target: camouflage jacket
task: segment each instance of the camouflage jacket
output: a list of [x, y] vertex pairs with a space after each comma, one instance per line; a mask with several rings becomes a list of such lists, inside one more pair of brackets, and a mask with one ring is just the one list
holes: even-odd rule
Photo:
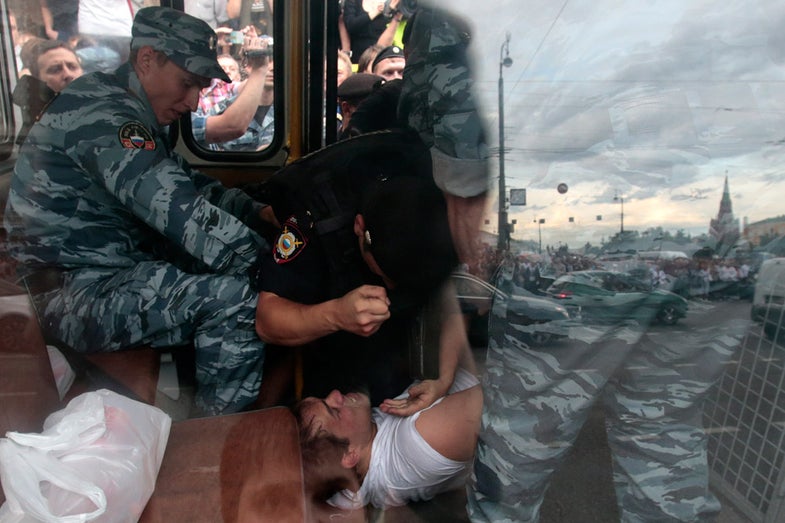
[[14, 257], [30, 268], [49, 266], [64, 268], [97, 267], [129, 267], [143, 261], [163, 259], [215, 273], [238, 273], [250, 266], [263, 240], [252, 230], [258, 223], [259, 204], [238, 189], [227, 189], [218, 182], [190, 168], [182, 158], [172, 151], [165, 128], [159, 125], [138, 79], [128, 63], [112, 74], [96, 73], [81, 77], [59, 95], [31, 131], [17, 160], [4, 220]]

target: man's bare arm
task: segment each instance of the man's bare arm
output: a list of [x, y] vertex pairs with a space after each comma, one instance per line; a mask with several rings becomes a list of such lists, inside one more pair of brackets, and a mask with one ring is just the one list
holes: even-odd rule
[[234, 100], [223, 113], [207, 117], [205, 123], [205, 138], [208, 143], [217, 143], [229, 141], [240, 137], [246, 132], [253, 118], [260, 103], [261, 94], [263, 90], [268, 69], [268, 61], [267, 57], [249, 59], [251, 69], [247, 78], [242, 84], [238, 94]]
[[474, 453], [481, 420], [483, 399], [480, 384], [465, 390], [448, 395], [438, 404], [420, 414], [415, 423], [418, 432], [432, 448], [448, 459], [459, 461], [467, 461], [471, 459]]
[[425, 408], [446, 394], [454, 380], [456, 371], [460, 366], [474, 373], [474, 362], [471, 353], [464, 322], [452, 283], [448, 281], [441, 290], [440, 299], [440, 317], [441, 325], [439, 343], [439, 375], [437, 379], [424, 380], [408, 389], [409, 397], [402, 399], [387, 399], [379, 406], [383, 412], [403, 416], [407, 416]]

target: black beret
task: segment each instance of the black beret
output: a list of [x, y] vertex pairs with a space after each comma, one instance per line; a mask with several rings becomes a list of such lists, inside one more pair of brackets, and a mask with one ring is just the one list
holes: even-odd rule
[[373, 61], [371, 69], [374, 69], [379, 62], [386, 59], [396, 57], [404, 58], [404, 54], [402, 49], [397, 46], [388, 46], [381, 50], [377, 55]]
[[337, 95], [339, 99], [349, 101], [362, 99], [369, 95], [377, 87], [386, 81], [380, 76], [368, 73], [354, 73], [347, 78], [337, 87]]

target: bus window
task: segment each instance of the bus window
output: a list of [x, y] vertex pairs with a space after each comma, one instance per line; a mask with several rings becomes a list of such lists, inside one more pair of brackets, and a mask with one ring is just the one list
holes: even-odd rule
[[231, 154], [234, 159], [259, 160], [259, 155], [269, 150], [275, 136], [275, 117], [276, 84], [275, 73], [274, 2], [270, 0], [229, 0], [224, 11], [206, 10], [192, 3], [186, 5], [185, 11], [204, 20], [216, 30], [219, 61], [231, 81], [213, 79], [210, 85], [202, 91], [198, 109], [184, 123], [184, 136], [189, 148], [199, 156], [210, 159], [217, 159]]

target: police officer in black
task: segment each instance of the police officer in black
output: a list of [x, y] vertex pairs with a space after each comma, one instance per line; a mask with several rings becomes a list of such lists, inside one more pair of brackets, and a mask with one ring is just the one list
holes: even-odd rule
[[260, 296], [256, 317], [257, 332], [264, 341], [281, 346], [303, 346], [304, 395], [325, 395], [333, 389], [368, 391], [374, 405], [397, 394], [411, 382], [407, 349], [412, 329], [426, 302], [438, 294], [441, 306], [438, 373], [410, 390], [411, 402], [396, 413], [405, 414], [429, 404], [445, 393], [452, 381], [459, 352], [467, 347], [465, 333], [457, 306], [450, 297], [441, 298], [441, 289], [457, 262], [448, 225], [444, 196], [433, 182], [428, 152], [416, 136], [402, 132], [384, 132], [365, 135], [335, 144], [283, 169], [268, 184], [268, 195], [282, 228], [274, 239], [272, 253], [263, 255], [251, 275]]

